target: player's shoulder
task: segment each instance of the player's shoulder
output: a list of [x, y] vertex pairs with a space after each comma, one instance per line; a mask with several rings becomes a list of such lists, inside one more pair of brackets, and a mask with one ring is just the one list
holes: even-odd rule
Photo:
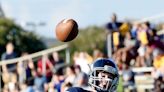
[[84, 88], [76, 87], [72, 87], [70, 88], [65, 92], [91, 92], [87, 90], [82, 89]]

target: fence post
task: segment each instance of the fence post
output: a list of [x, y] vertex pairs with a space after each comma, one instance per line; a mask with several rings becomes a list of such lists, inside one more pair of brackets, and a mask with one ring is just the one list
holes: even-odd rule
[[42, 70], [43, 68], [42, 73], [44, 75], [46, 75], [46, 56], [44, 54], [42, 57], [42, 61], [41, 59], [42, 63]]
[[69, 64], [70, 62], [70, 49], [68, 48], [66, 48], [66, 63]]
[[111, 33], [108, 33], [107, 38], [107, 54], [110, 59], [112, 56], [112, 41], [111, 37], [112, 37]]

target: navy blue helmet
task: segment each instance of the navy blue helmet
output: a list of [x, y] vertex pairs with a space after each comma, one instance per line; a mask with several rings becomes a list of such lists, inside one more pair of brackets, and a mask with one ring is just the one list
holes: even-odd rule
[[104, 59], [97, 59], [96, 62], [95, 60], [91, 66], [91, 71], [89, 75], [89, 84], [94, 88], [95, 88], [96, 91], [101, 92], [112, 92], [116, 90], [118, 83], [119, 77], [118, 70], [116, 65], [112, 59], [106, 59], [102, 58]]

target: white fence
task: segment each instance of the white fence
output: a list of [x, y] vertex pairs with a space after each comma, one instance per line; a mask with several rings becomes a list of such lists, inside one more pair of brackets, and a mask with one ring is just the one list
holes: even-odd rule
[[[51, 53], [56, 52], [63, 50], [65, 50], [66, 62], [66, 63], [70, 63], [70, 56], [69, 45], [67, 44], [63, 44], [65, 45], [62, 45], [48, 49], [34, 53], [29, 55], [17, 58], [13, 59], [0, 61], [0, 67], [3, 65], [10, 64], [14, 63], [21, 62], [25, 61], [29, 59], [35, 59], [36, 57], [40, 57], [44, 55], [47, 55]], [[42, 62], [43, 64], [42, 63], [43, 67], [43, 73], [45, 73], [46, 69], [46, 65], [45, 61]], [[1, 83], [2, 83], [0, 79], [0, 91], [1, 92], [2, 92]], [[0, 78], [2, 77], [1, 74], [2, 74], [0, 70]]]

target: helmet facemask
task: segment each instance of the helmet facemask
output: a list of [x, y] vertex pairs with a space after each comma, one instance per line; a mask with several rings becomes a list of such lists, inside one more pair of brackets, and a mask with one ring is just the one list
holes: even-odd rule
[[110, 92], [111, 90], [115, 90], [115, 86], [117, 86], [116, 80], [118, 80], [118, 76], [117, 78], [115, 70], [116, 71], [117, 71], [116, 69], [110, 66], [105, 65], [104, 67], [98, 67], [94, 68], [90, 74], [89, 80], [89, 84], [93, 87], [98, 91]]

